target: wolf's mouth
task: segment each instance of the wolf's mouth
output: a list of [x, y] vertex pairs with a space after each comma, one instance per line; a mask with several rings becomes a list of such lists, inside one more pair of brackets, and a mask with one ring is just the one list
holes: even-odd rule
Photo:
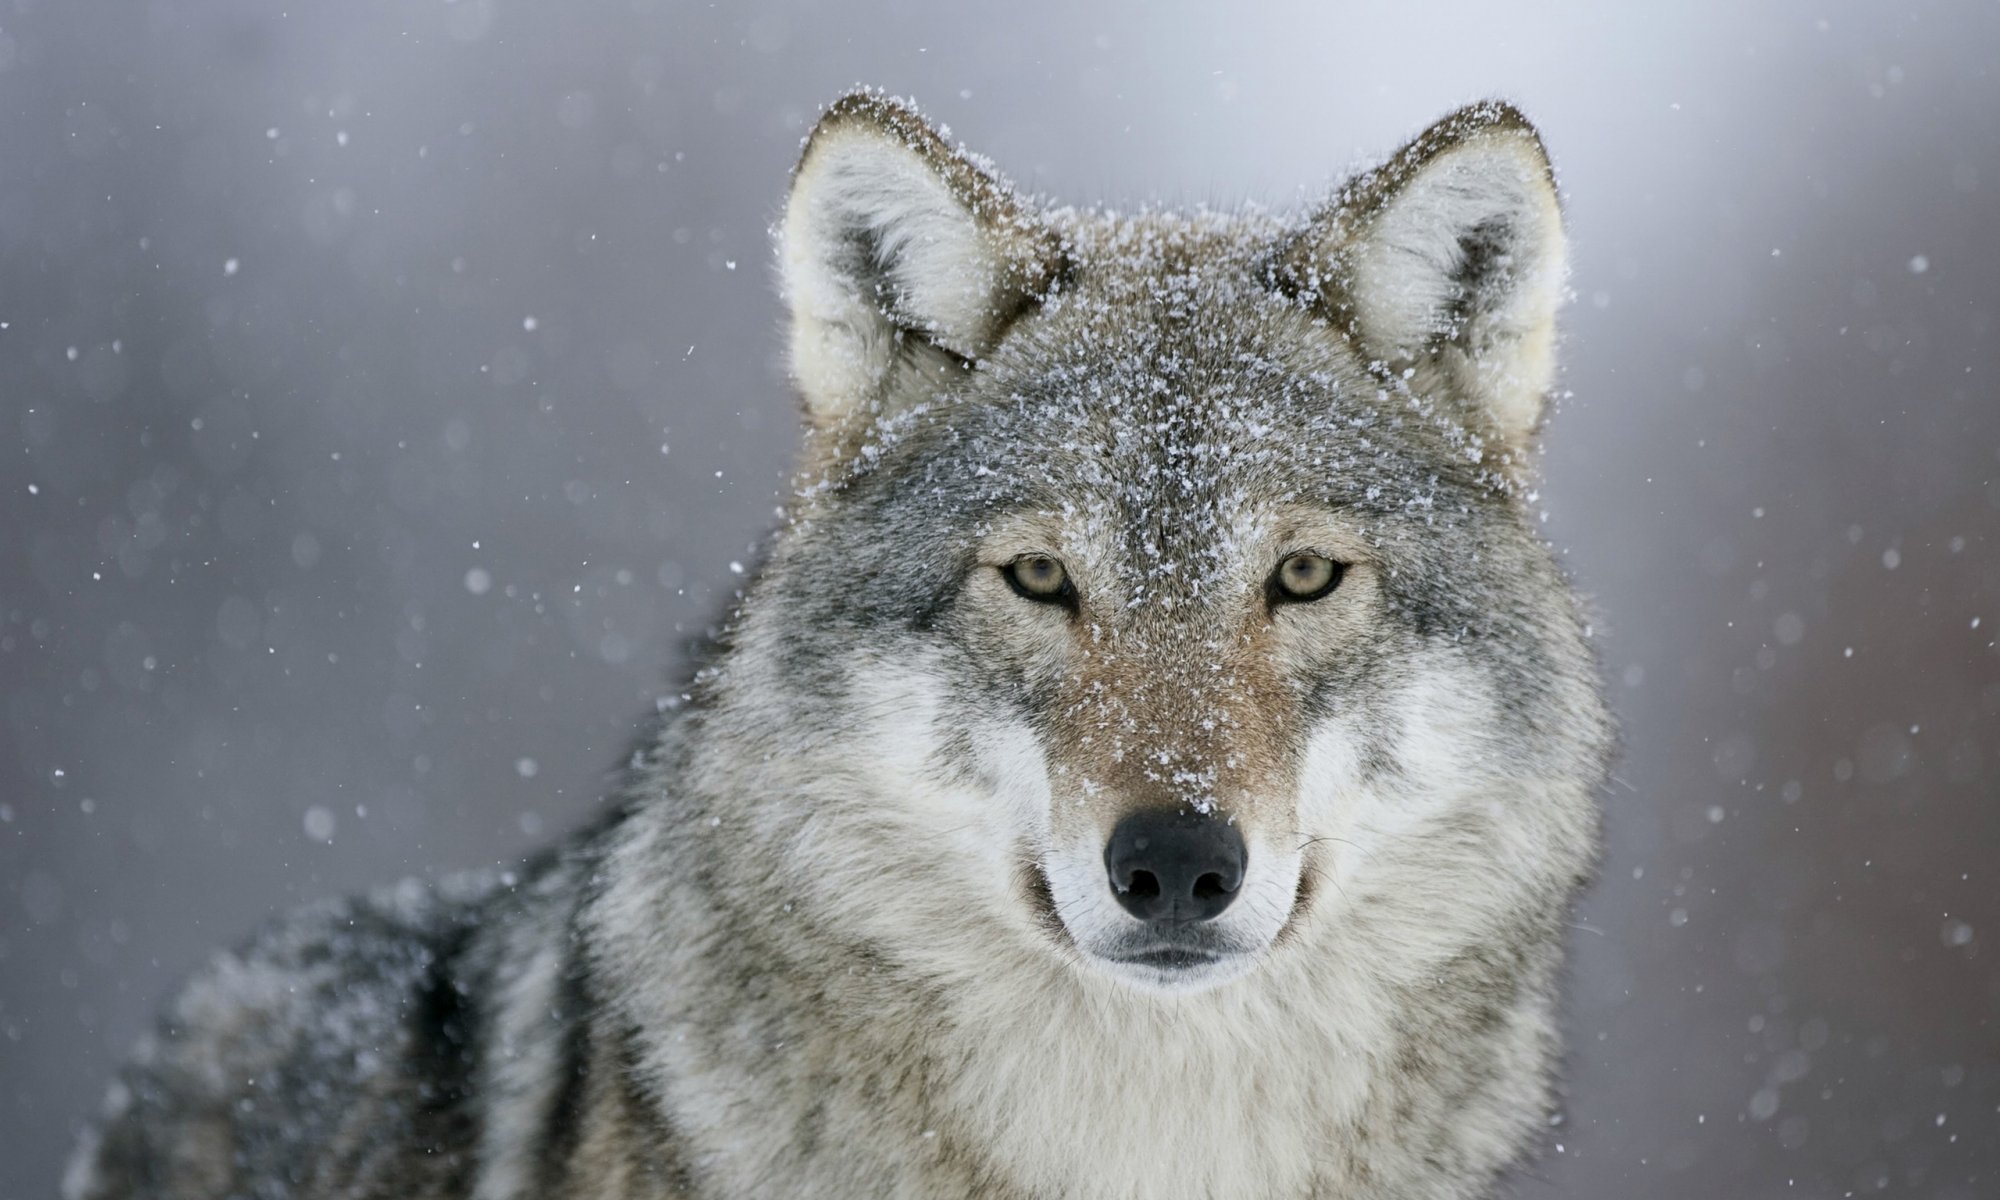
[[1031, 860], [1023, 862], [1021, 875], [1029, 906], [1038, 924], [1043, 930], [1063, 944], [1074, 946], [1074, 941], [1065, 923], [1062, 919], [1046, 874], [1039, 864]]
[[1115, 962], [1164, 970], [1190, 970], [1211, 965], [1221, 960], [1222, 955], [1202, 950], [1184, 947], [1162, 946], [1116, 956], [1110, 960]]

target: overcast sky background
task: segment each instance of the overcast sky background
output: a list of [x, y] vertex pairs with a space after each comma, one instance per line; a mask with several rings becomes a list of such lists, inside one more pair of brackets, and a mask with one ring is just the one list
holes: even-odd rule
[[910, 95], [1027, 187], [1073, 202], [1303, 205], [1455, 104], [1509, 96], [1541, 125], [1560, 169], [1575, 251], [1564, 398], [1546, 436], [1546, 527], [1602, 615], [1596, 631], [1625, 733], [1602, 879], [1575, 922], [1568, 1115], [1550, 1152], [1515, 1182], [1520, 1197], [2000, 1196], [2000, 457], [2000, 9], [1990, 3], [1430, 5], [720, 4], [0, 0], [0, 1200], [48, 1196], [77, 1128], [175, 978], [279, 908], [397, 878], [506, 861], [580, 819], [644, 713], [680, 679], [679, 646], [716, 617], [772, 516], [796, 424], [781, 372], [767, 230], [816, 109], [856, 81]]

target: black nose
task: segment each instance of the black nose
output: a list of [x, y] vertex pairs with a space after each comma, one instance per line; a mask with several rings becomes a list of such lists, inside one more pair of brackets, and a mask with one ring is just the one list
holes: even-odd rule
[[1233, 902], [1242, 882], [1247, 861], [1246, 845], [1238, 829], [1223, 817], [1154, 807], [1133, 812], [1116, 824], [1105, 850], [1105, 862], [1114, 896], [1127, 911], [1144, 920], [1207, 921], [1217, 916]]

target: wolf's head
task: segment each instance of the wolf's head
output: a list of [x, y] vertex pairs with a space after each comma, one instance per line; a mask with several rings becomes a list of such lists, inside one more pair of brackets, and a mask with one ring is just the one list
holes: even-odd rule
[[1551, 371], [1566, 252], [1551, 171], [1536, 131], [1511, 107], [1488, 103], [1453, 114], [1299, 221], [1248, 215], [1039, 211], [900, 103], [861, 93], [835, 104], [808, 139], [779, 232], [793, 371], [809, 415], [805, 472], [768, 566], [749, 594], [707, 717], [731, 748], [711, 782], [767, 795], [744, 825], [773, 846], [798, 919], [928, 973], [1052, 969], [1173, 993], [1216, 987], [1287, 955], [1299, 971], [1329, 970], [1330, 957], [1413, 980], [1458, 955], [1548, 943], [1590, 858], [1608, 728], [1573, 599], [1534, 530], [1525, 484]]

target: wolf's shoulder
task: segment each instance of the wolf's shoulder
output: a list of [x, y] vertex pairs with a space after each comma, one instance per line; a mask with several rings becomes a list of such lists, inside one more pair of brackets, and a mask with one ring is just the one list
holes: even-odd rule
[[206, 1066], [262, 1067], [296, 1049], [307, 1038], [340, 1058], [366, 1059], [370, 1045], [407, 1022], [428, 978], [444, 978], [476, 929], [481, 912], [501, 884], [497, 873], [481, 873], [432, 883], [414, 879], [359, 895], [302, 906], [273, 919], [234, 949], [217, 955], [191, 976], [163, 1012], [154, 1040], [201, 1052]]
[[68, 1197], [307, 1196], [354, 1186], [414, 1134], [436, 1145], [452, 1143], [473, 1038], [462, 975], [479, 929], [509, 889], [501, 872], [484, 872], [431, 883], [413, 880], [353, 897], [316, 903], [284, 914], [196, 970], [169, 1003], [108, 1095], [100, 1128], [80, 1150], [64, 1187]]

